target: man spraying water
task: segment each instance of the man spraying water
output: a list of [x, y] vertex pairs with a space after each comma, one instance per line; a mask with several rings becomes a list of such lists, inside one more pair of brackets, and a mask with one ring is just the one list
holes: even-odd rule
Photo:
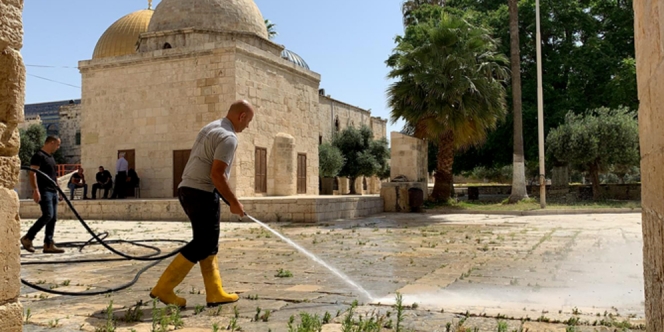
[[206, 300], [208, 307], [218, 306], [225, 303], [234, 302], [240, 298], [237, 294], [228, 294], [223, 289], [217, 261], [218, 246], [220, 231], [220, 195], [230, 204], [230, 213], [245, 216], [244, 208], [230, 188], [229, 183], [230, 171], [238, 144], [237, 134], [248, 127], [254, 116], [254, 107], [248, 102], [243, 100], [232, 103], [226, 117], [212, 122], [202, 128], [197, 137], [182, 176], [182, 181], [178, 188], [178, 198], [192, 225], [193, 239], [178, 253], [159, 279], [149, 296], [169, 305], [186, 306], [186, 299], [177, 296], [173, 289], [180, 284], [196, 263], [200, 263], [201, 272], [203, 277], [206, 291]]

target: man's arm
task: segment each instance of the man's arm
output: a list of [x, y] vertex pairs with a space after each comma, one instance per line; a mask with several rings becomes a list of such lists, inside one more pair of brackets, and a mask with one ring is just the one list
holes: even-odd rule
[[[29, 181], [31, 186], [33, 190], [33, 200], [38, 204], [41, 199], [37, 182], [37, 176], [36, 172], [31, 171], [29, 175]], [[39, 166], [37, 165], [31, 165], [30, 168], [35, 170], [39, 170]]]
[[215, 159], [212, 166], [211, 173], [211, 178], [214, 185], [218, 192], [229, 202], [230, 206], [231, 213], [241, 216], [244, 216], [244, 210], [242, 205], [237, 198], [231, 189], [226, 176], [226, 169], [228, 166], [225, 162]]

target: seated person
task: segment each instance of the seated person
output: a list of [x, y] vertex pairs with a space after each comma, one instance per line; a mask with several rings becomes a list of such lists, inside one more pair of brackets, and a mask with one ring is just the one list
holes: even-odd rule
[[104, 189], [103, 199], [107, 199], [109, 190], [113, 187], [112, 175], [109, 171], [105, 170], [103, 166], [99, 166], [99, 171], [96, 175], [96, 179], [97, 183], [93, 184], [92, 189], [92, 199], [96, 199], [96, 194], [98, 189]]
[[83, 188], [84, 192], [83, 199], [89, 199], [87, 196], [88, 186], [85, 182], [84, 169], [79, 166], [77, 172], [73, 173], [67, 185], [70, 191], [70, 200], [74, 200], [74, 193], [77, 188]]
[[127, 176], [126, 181], [127, 192], [130, 192], [133, 197], [134, 191], [134, 189], [138, 187], [139, 185], [140, 180], [136, 172], [133, 168], [129, 168]]

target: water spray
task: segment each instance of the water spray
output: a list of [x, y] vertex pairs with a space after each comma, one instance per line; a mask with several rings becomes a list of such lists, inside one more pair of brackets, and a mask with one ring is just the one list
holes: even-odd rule
[[[59, 264], [67, 263], [76, 264], [92, 262], [99, 262], [128, 260], [151, 261], [153, 262], [139, 270], [132, 281], [118, 287], [110, 288], [98, 291], [73, 292], [59, 291], [45, 288], [21, 279], [22, 283], [32, 288], [45, 292], [62, 295], [77, 296], [88, 296], [104, 294], [118, 291], [130, 287], [137, 282], [140, 275], [150, 268], [158, 264], [161, 260], [176, 255], [184, 246], [166, 254], [160, 255], [161, 249], [141, 243], [139, 242], [174, 242], [185, 243], [187, 241], [167, 239], [155, 239], [130, 241], [124, 240], [104, 240], [109, 234], [105, 232], [96, 235], [79, 214], [60, 187], [53, 180], [40, 170], [30, 168], [23, 166], [22, 170], [30, 171], [44, 177], [56, 185], [56, 188], [78, 220], [92, 237], [88, 242], [65, 242], [57, 244], [63, 247], [73, 247], [78, 248], [80, 252], [85, 246], [93, 244], [100, 244], [113, 253], [122, 257], [120, 258], [77, 260], [66, 260], [42, 262], [22, 262], [21, 265]], [[282, 240], [310, 258], [317, 263], [324, 267], [372, 301], [374, 300], [373, 296], [366, 290], [354, 282], [347, 276], [308, 251], [259, 220], [245, 213], [245, 216], [277, 236]], [[123, 243], [130, 244], [153, 250], [156, 253], [138, 256], [133, 256], [119, 251], [110, 246], [109, 243]], [[219, 195], [226, 204], [230, 206], [229, 202]]]
[[308, 251], [284, 236], [264, 223], [253, 217], [245, 213], [245, 216], [271, 232], [277, 236], [282, 240], [295, 248], [299, 251], [307, 256], [322, 266], [326, 268], [331, 272], [340, 278], [345, 282], [363, 294], [372, 302], [374, 301], [373, 296], [365, 289], [354, 282], [347, 276], [333, 267], [329, 265], [318, 257]]

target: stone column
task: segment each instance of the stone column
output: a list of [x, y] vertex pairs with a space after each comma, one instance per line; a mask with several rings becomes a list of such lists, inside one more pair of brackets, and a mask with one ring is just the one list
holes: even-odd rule
[[664, 69], [664, 20], [664, 0], [649, 0], [647, 1], [634, 1], [636, 56], [638, 89], [640, 105], [639, 118], [642, 183], [642, 222], [644, 247], [643, 251], [645, 291], [645, 311], [648, 331], [657, 332], [664, 331], [664, 251], [664, 202], [663, 198], [664, 178], [664, 136], [661, 131], [664, 127]]
[[294, 138], [290, 135], [283, 133], [276, 134], [274, 145], [272, 152], [272, 163], [274, 171], [274, 188], [268, 188], [268, 192], [269, 192], [276, 196], [287, 196], [296, 195], [297, 189], [297, 178], [296, 155]]
[[20, 166], [18, 155], [20, 145], [19, 141], [18, 124], [23, 121], [23, 115], [25, 83], [25, 69], [20, 52], [23, 40], [22, 16], [23, 0], [0, 0], [0, 265], [3, 269], [0, 273], [0, 331], [15, 332], [22, 331], [22, 307], [18, 300], [20, 292], [20, 249], [19, 245], [20, 231], [20, 222], [18, 212], [19, 205], [17, 193], [13, 190], [18, 182]]

